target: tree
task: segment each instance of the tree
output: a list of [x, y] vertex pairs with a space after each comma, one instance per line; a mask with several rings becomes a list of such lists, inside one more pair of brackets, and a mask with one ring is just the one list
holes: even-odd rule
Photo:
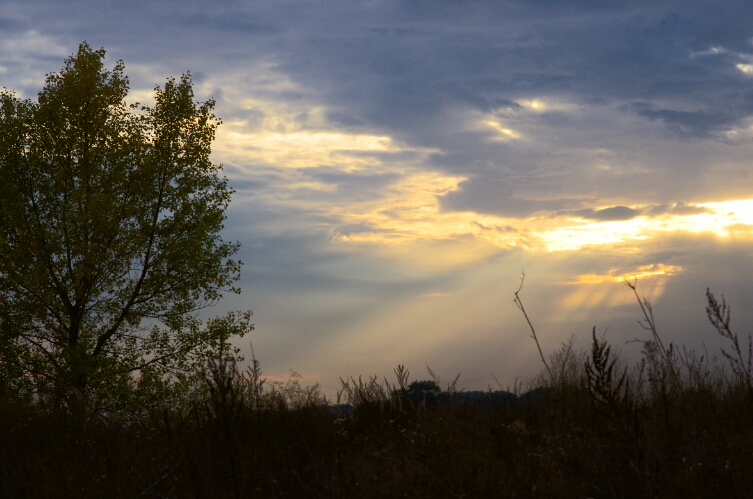
[[432, 380], [417, 380], [412, 382], [411, 382], [407, 389], [411, 392], [419, 393], [421, 394], [429, 392], [433, 392], [437, 393], [441, 392], [441, 388], [436, 381]]
[[59, 72], [48, 75], [35, 103], [4, 89], [0, 95], [0, 311], [0, 367], [6, 390], [89, 394], [184, 377], [228, 336], [252, 330], [248, 312], [200, 324], [194, 312], [220, 300], [223, 291], [240, 292], [232, 284], [238, 280], [241, 262], [232, 259], [240, 244], [226, 242], [219, 236], [232, 192], [221, 172], [222, 167], [209, 162], [211, 147], [219, 121], [213, 113], [214, 101], [195, 102], [190, 73], [155, 88], [154, 107], [125, 103], [130, 84], [120, 60], [110, 72], [104, 68], [105, 49], [93, 50], [84, 42]]

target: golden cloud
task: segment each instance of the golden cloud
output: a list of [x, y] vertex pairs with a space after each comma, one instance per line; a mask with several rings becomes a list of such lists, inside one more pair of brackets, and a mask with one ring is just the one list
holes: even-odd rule
[[[429, 155], [443, 153], [438, 149], [414, 147], [383, 134], [350, 132], [336, 129], [327, 123], [327, 111], [322, 107], [291, 103], [267, 102], [245, 98], [242, 108], [257, 110], [258, 121], [253, 124], [247, 119], [228, 120], [219, 130], [215, 150], [222, 160], [232, 161], [250, 173], [259, 168], [274, 168], [276, 194], [264, 194], [276, 202], [293, 204], [334, 220], [328, 228], [331, 240], [339, 243], [397, 245], [420, 241], [477, 240], [498, 248], [546, 252], [572, 251], [589, 246], [611, 246], [650, 239], [672, 232], [711, 233], [722, 238], [753, 238], [753, 199], [702, 203], [694, 205], [699, 210], [684, 212], [669, 212], [649, 217], [646, 207], [629, 207], [641, 215], [625, 220], [594, 220], [543, 213], [525, 219], [465, 212], [442, 212], [438, 200], [440, 196], [458, 189], [467, 177], [426, 170], [425, 161]], [[307, 168], [323, 166], [344, 173], [389, 174], [393, 181], [365, 199], [338, 195], [338, 185], [303, 174]], [[522, 135], [504, 125], [495, 117], [485, 116], [476, 122], [496, 131], [501, 139], [517, 139]], [[296, 191], [313, 191], [321, 192], [323, 197], [303, 199]], [[532, 100], [528, 105], [534, 109], [550, 104]]]
[[681, 272], [683, 269], [681, 266], [667, 265], [659, 263], [640, 266], [633, 271], [621, 272], [617, 269], [611, 269], [607, 274], [599, 274], [591, 273], [575, 276], [575, 280], [567, 284], [600, 284], [606, 282], [619, 282], [632, 281], [637, 279], [641, 280], [648, 277], [667, 276]]

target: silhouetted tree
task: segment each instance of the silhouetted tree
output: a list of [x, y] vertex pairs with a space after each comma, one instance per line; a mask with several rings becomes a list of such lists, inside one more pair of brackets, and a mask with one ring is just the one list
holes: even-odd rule
[[209, 162], [211, 146], [219, 121], [213, 113], [214, 101], [195, 102], [190, 75], [168, 79], [163, 87], [156, 87], [154, 107], [125, 103], [130, 84], [120, 60], [111, 71], [104, 69], [105, 49], [93, 50], [84, 42], [59, 73], [50, 74], [36, 101], [19, 98], [5, 89], [0, 94], [0, 360], [6, 389], [81, 394], [119, 391], [138, 382], [152, 390], [167, 379], [180, 380], [204, 364], [206, 354], [216, 349], [222, 339], [251, 330], [250, 311], [201, 324], [192, 313], [219, 300], [223, 290], [239, 292], [232, 284], [238, 279], [241, 262], [232, 259], [240, 244], [225, 242], [219, 235], [232, 192], [221, 173], [221, 166]]

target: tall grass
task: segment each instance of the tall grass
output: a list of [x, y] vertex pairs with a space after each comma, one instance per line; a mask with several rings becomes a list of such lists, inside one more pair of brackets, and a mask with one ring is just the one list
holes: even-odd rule
[[[753, 393], [751, 386], [751, 349], [729, 327], [729, 308], [709, 292], [707, 312], [712, 325], [730, 344], [719, 359], [661, 343], [660, 331], [652, 330], [639, 363], [631, 364], [614, 352], [606, 334], [593, 329], [589, 347], [581, 350], [572, 338], [548, 356], [542, 373], [514, 392], [464, 392], [456, 389], [457, 379], [438, 390], [439, 379], [412, 383], [408, 369], [399, 365], [390, 379], [374, 377], [342, 379], [336, 400], [326, 400], [318, 386], [303, 386], [295, 372], [287, 383], [267, 383], [256, 358], [245, 371], [223, 356], [207, 363], [203, 384], [181, 404], [142, 412], [138, 418], [111, 417], [101, 414], [86, 419], [51, 400], [0, 400], [0, 497], [168, 497], [173, 498], [368, 497], [575, 497], [748, 497], [753, 489]], [[652, 314], [642, 300], [647, 320]]]

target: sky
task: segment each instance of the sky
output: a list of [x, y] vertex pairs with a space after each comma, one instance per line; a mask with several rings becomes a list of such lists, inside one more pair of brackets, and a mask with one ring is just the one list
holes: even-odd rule
[[0, 1], [0, 85], [34, 98], [48, 73], [59, 71], [81, 42], [107, 49], [106, 66], [122, 58], [131, 83], [130, 101], [148, 102], [168, 77], [191, 72], [198, 100], [216, 99], [216, 115], [222, 119], [212, 154], [235, 190], [222, 237], [242, 243], [242, 294], [227, 296], [208, 315], [253, 309], [256, 330], [237, 344], [250, 356], [249, 340], [269, 380], [284, 380], [292, 369], [333, 398], [341, 377], [391, 376], [397, 364], [405, 364], [414, 379], [427, 379], [427, 365], [446, 383], [460, 374], [458, 386], [470, 390], [505, 388], [539, 373], [543, 368], [525, 319], [512, 300], [525, 272], [521, 298], [548, 356], [573, 334], [580, 347], [588, 349], [592, 328], [597, 326], [626, 358], [637, 359], [648, 333], [640, 328], [641, 311], [624, 278], [637, 279], [637, 290], [650, 301], [663, 340], [715, 355], [724, 344], [706, 319], [706, 288], [731, 304], [733, 329], [746, 337], [753, 328], [753, 163], [753, 2], [711, 1], [482, 0], [176, 1]]

